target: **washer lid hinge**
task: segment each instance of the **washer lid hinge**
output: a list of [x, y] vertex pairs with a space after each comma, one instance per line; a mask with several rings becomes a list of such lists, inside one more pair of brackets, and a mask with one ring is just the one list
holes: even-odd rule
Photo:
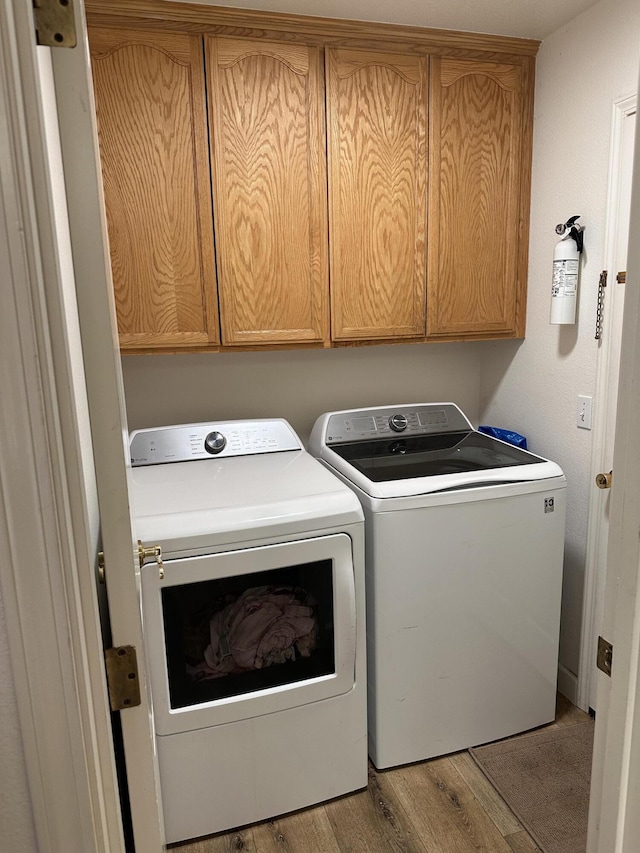
[[112, 712], [139, 706], [141, 702], [137, 658], [135, 647], [129, 645], [105, 649], [105, 658], [107, 681], [110, 704]]

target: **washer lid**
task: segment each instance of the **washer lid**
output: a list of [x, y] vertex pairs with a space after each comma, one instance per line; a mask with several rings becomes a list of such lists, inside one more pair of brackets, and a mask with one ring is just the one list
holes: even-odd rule
[[205, 459], [129, 469], [129, 483], [138, 539], [160, 543], [166, 552], [203, 548], [221, 544], [237, 544], [274, 535], [315, 531], [362, 521], [362, 511], [355, 494], [304, 450], [266, 454]]
[[533, 481], [563, 475], [556, 464], [475, 431], [469, 432], [356, 443], [328, 448], [324, 458], [370, 495], [380, 497], [422, 494], [500, 483]]
[[[470, 423], [454, 404], [439, 403], [404, 406], [328, 414], [321, 417], [314, 427], [311, 440], [311, 450], [337, 471], [372, 497], [401, 497], [513, 482], [527, 482], [563, 476], [561, 469], [554, 463], [516, 447], [473, 430]], [[399, 412], [399, 423], [392, 423], [394, 410]]]

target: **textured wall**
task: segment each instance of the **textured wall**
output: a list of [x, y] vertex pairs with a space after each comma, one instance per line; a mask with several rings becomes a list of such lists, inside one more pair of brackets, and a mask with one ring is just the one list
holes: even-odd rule
[[326, 411], [383, 404], [444, 400], [456, 401], [474, 423], [479, 415], [480, 361], [487, 344], [483, 343], [371, 346], [325, 350], [292, 350], [276, 352], [247, 352], [201, 355], [129, 356], [122, 359], [130, 429], [167, 424], [254, 417], [282, 417], [288, 419], [304, 440], [308, 435], [317, 416]]
[[[568, 505], [560, 662], [572, 673], [578, 673], [592, 445], [592, 432], [576, 428], [577, 394], [594, 394], [598, 348], [594, 333], [598, 279], [603, 263], [613, 102], [636, 91], [640, 48], [640, 4], [635, 0], [603, 0], [544, 41], [537, 58], [527, 336], [525, 343], [491, 343], [483, 366], [482, 417], [485, 422], [509, 426], [528, 435], [532, 449], [559, 461], [568, 478]], [[550, 326], [548, 320], [553, 249], [557, 240], [554, 225], [577, 213], [586, 227], [577, 324], [570, 326]]]

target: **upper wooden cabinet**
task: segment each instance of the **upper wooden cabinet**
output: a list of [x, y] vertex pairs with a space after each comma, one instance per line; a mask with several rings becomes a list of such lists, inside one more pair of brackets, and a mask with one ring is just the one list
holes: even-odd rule
[[431, 59], [430, 101], [431, 113], [430, 146], [428, 336], [523, 336], [528, 226], [530, 127], [525, 124], [530, 113], [525, 65], [439, 57]]
[[206, 48], [214, 188], [215, 225], [222, 339], [224, 345], [328, 341], [328, 287], [324, 105], [320, 49], [302, 44], [275, 43], [270, 41], [208, 37]]
[[525, 324], [535, 42], [491, 36], [287, 16], [158, 0], [86, 0], [117, 314], [122, 350], [134, 351], [284, 346], [336, 346], [379, 341], [461, 340], [524, 337]]
[[334, 340], [417, 337], [425, 335], [427, 139], [427, 57], [341, 49], [327, 49], [327, 89], [331, 290], [332, 336]]
[[207, 140], [202, 39], [181, 33], [94, 28], [89, 32], [111, 258], [120, 340], [122, 349], [194, 347], [218, 343], [218, 326]]

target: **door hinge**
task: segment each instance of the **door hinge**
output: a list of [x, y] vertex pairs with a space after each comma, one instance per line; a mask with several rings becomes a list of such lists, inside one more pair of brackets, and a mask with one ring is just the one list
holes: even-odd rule
[[610, 677], [611, 673], [613, 650], [613, 645], [600, 636], [599, 635], [598, 639], [597, 656], [597, 668]]
[[141, 705], [138, 669], [136, 651], [134, 646], [121, 646], [105, 649], [105, 657], [107, 680], [111, 711], [117, 711]]
[[71, 48], [76, 46], [77, 40], [73, 4], [73, 0], [33, 0], [34, 18], [37, 44], [46, 46]]

